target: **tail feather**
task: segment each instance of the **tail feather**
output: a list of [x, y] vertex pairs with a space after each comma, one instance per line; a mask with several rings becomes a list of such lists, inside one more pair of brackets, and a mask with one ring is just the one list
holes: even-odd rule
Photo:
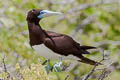
[[96, 49], [97, 47], [90, 46], [86, 46], [82, 45], [84, 46], [77, 45], [78, 50], [79, 48], [79, 53], [78, 54], [76, 53], [73, 55], [80, 58], [82, 60], [78, 60], [81, 62], [92, 65], [101, 64], [101, 63], [95, 61], [87, 58], [81, 55], [84, 54], [91, 54], [86, 50], [91, 49]]
[[99, 65], [100, 64], [101, 66], [101, 63], [95, 61], [87, 58], [81, 55], [78, 56], [81, 60], [78, 61], [85, 63], [92, 65], [97, 65], [95, 64]]
[[80, 49], [86, 50], [89, 49], [96, 49], [96, 47], [90, 46], [80, 46]]
[[96, 49], [96, 47], [90, 46], [78, 46], [79, 49], [81, 54], [89, 54], [91, 53], [86, 50], [90, 49]]
[[89, 54], [91, 53], [86, 50], [80, 50], [80, 53], [83, 54]]

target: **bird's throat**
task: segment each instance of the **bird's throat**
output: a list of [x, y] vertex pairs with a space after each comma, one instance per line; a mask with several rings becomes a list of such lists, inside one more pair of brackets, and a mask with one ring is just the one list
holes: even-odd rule
[[30, 45], [32, 46], [33, 45], [37, 45], [42, 44], [46, 36], [45, 35], [42, 28], [41, 28], [39, 24], [36, 24], [32, 22], [28, 22], [29, 35], [30, 41]]

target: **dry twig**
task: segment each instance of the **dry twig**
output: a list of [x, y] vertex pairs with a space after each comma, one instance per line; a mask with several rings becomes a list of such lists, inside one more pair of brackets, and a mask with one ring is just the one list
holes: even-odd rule
[[3, 60], [3, 64], [4, 72], [8, 73], [6, 72], [8, 72], [6, 66], [5, 61], [5, 57], [3, 57], [2, 62]]
[[[102, 57], [103, 55], [102, 60], [99, 61], [96, 65], [94, 65], [93, 69], [86, 75], [81, 79], [83, 80], [88, 80], [88, 78], [98, 69], [96, 69], [99, 64], [98, 63], [100, 63], [105, 60], [107, 60], [105, 58], [104, 49], [103, 51], [102, 51], [103, 53]], [[104, 73], [100, 75], [104, 77], [103, 78], [105, 77], [106, 73], [105, 72], [101, 72]], [[104, 79], [100, 79], [98, 80], [102, 80]], [[105, 67], [103, 70], [106, 69]], [[101, 68], [100, 70], [102, 70]]]
[[69, 75], [67, 75], [64, 80], [67, 80], [69, 77]]
[[7, 68], [5, 62], [5, 55], [2, 60], [3, 62], [3, 64], [4, 72], [8, 74], [6, 80], [9, 80], [10, 78], [10, 74], [7, 70]]
[[99, 80], [104, 80], [104, 77], [105, 79], [108, 75], [109, 74], [112, 72], [108, 71], [105, 67], [105, 70], [104, 68], [101, 74], [98, 79]]

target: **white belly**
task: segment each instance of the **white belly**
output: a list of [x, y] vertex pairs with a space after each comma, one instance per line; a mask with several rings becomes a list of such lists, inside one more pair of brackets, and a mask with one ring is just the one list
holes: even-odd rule
[[36, 51], [36, 52], [40, 54], [40, 56], [41, 56], [47, 59], [60, 59], [58, 58], [62, 57], [62, 59], [67, 59], [80, 60], [80, 59], [72, 55], [66, 56], [60, 55], [54, 52], [48, 48], [43, 44], [39, 45], [35, 45], [31, 47]]

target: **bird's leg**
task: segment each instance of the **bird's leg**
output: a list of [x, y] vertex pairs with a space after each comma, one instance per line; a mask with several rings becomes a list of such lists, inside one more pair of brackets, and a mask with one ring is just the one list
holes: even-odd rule
[[47, 66], [46, 64], [45, 68], [48, 74], [51, 70], [50, 61], [50, 59], [47, 59], [44, 63], [44, 64], [47, 63]]
[[53, 70], [56, 72], [60, 72], [62, 69], [61, 70], [62, 64], [62, 57], [60, 57], [60, 61], [54, 64], [53, 66]]

